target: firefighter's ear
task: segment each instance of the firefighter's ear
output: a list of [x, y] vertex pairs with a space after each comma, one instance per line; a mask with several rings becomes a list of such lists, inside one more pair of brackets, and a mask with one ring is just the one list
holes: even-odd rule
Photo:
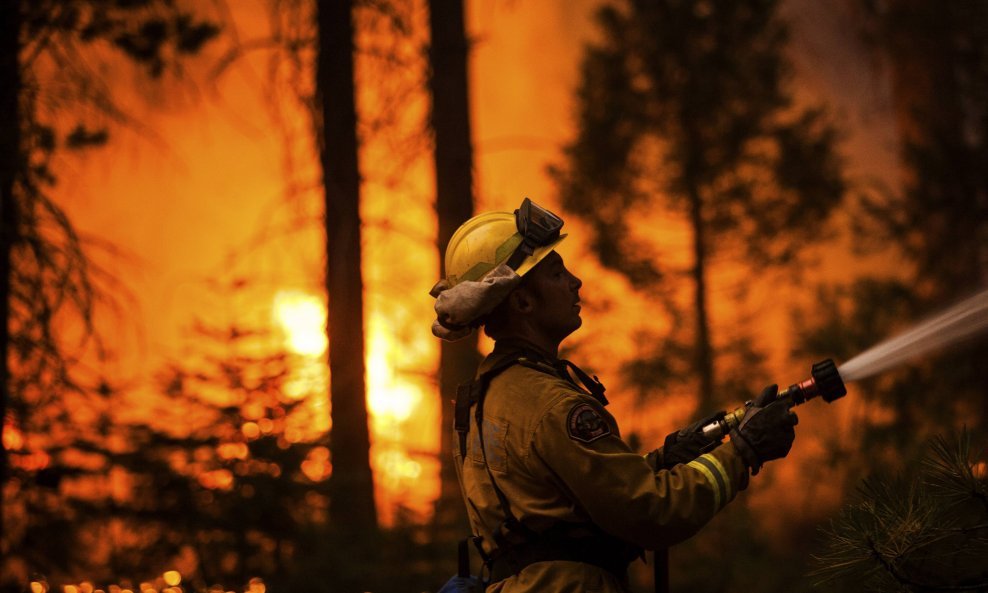
[[508, 297], [510, 306], [512, 310], [521, 313], [531, 313], [534, 308], [534, 302], [533, 295], [524, 287], [519, 287], [512, 292]]

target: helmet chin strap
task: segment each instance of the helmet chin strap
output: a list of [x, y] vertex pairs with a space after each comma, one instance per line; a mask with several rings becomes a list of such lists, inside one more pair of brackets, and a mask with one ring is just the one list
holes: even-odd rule
[[506, 265], [512, 269], [517, 271], [525, 259], [533, 255], [535, 248], [539, 246], [530, 239], [524, 236], [522, 241], [506, 262]]

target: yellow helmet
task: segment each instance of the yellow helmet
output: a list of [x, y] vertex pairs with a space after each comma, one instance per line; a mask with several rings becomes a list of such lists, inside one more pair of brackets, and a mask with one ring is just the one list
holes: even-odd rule
[[558, 233], [563, 223], [559, 217], [526, 199], [520, 208], [513, 213], [500, 211], [485, 213], [472, 218], [459, 227], [450, 240], [445, 253], [446, 279], [449, 289], [463, 281], [477, 281], [500, 264], [507, 263], [519, 276], [523, 276], [555, 248], [567, 235]]

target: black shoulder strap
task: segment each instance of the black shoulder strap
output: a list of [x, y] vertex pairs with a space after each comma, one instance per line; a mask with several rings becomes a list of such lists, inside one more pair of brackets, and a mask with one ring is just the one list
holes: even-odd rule
[[484, 397], [487, 385], [485, 383], [484, 390], [480, 395], [475, 416], [477, 427], [479, 444], [486, 472], [496, 495], [502, 512], [505, 518], [501, 525], [493, 530], [493, 534], [496, 545], [499, 550], [509, 549], [510, 543], [505, 538], [505, 533], [501, 526], [508, 532], [517, 534], [526, 540], [531, 540], [537, 537], [536, 533], [522, 524], [512, 512], [506, 496], [498, 485], [487, 461], [485, 445], [483, 435], [483, 413]]
[[[478, 434], [479, 445], [485, 468], [503, 514], [505, 518], [501, 525], [509, 532], [516, 533], [527, 539], [538, 537], [535, 533], [523, 525], [512, 512], [507, 498], [498, 485], [487, 462], [483, 434], [483, 404], [487, 389], [491, 381], [499, 374], [519, 361], [520, 357], [509, 357], [501, 361], [472, 381], [458, 386], [454, 422], [459, 439], [459, 445], [462, 459], [465, 463], [467, 451], [467, 437], [470, 427], [470, 409], [476, 406], [475, 418]], [[510, 544], [505, 541], [503, 531], [499, 525], [494, 531], [495, 543], [499, 549], [506, 549]]]
[[499, 362], [475, 379], [464, 383], [458, 386], [454, 414], [454, 427], [458, 435], [461, 457], [465, 462], [466, 454], [467, 435], [470, 427], [470, 410], [479, 403], [492, 379], [505, 370], [519, 361], [519, 357], [508, 357]]
[[569, 376], [569, 369], [573, 372], [592, 397], [594, 397], [602, 406], [607, 406], [609, 402], [604, 395], [606, 388], [595, 375], [591, 378], [587, 373], [569, 360], [561, 359], [557, 361], [555, 368], [575, 385], [577, 384]]
[[470, 422], [470, 409], [477, 403], [482, 388], [479, 380], [474, 380], [459, 385], [457, 389], [457, 394], [455, 402], [454, 423], [454, 427], [458, 436], [461, 459], [465, 462], [467, 453], [466, 448]]
[[470, 411], [482, 398], [491, 380], [496, 376], [514, 364], [520, 363], [540, 371], [560, 375], [574, 385], [579, 386], [571, 377], [569, 371], [573, 372], [592, 397], [606, 407], [609, 403], [605, 395], [606, 388], [596, 376], [592, 377], [569, 360], [558, 360], [552, 366], [524, 356], [505, 358], [476, 379], [459, 385], [455, 402], [454, 425], [458, 435], [461, 458], [466, 459], [466, 448], [470, 422], [469, 417]]

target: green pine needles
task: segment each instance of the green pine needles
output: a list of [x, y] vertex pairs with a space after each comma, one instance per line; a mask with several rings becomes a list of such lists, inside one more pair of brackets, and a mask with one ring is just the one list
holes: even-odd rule
[[937, 437], [930, 442], [927, 454], [920, 465], [895, 477], [873, 476], [860, 485], [857, 501], [847, 506], [825, 531], [827, 552], [816, 559], [818, 567], [813, 575], [830, 588], [859, 591], [931, 593], [935, 592], [988, 591], [988, 474], [984, 449], [972, 455], [971, 435], [966, 430], [951, 438]]

